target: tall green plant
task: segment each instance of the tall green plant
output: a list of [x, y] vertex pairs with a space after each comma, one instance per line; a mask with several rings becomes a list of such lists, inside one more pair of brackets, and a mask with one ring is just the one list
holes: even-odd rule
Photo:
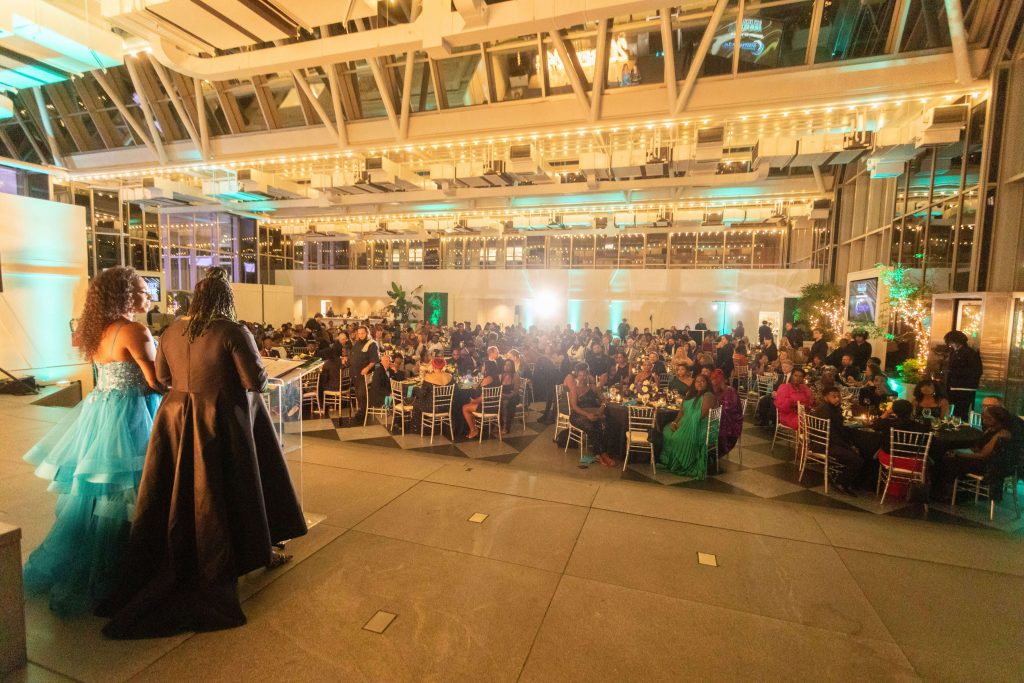
[[403, 323], [409, 322], [414, 312], [422, 309], [423, 300], [422, 296], [418, 294], [422, 289], [422, 285], [417, 287], [409, 293], [396, 282], [391, 282], [391, 288], [387, 293], [392, 301], [384, 310], [393, 316], [396, 321]]
[[795, 322], [809, 329], [817, 326], [827, 333], [838, 334], [842, 333], [843, 293], [840, 287], [832, 283], [817, 283], [805, 285], [801, 289], [801, 294], [797, 301], [795, 312]]

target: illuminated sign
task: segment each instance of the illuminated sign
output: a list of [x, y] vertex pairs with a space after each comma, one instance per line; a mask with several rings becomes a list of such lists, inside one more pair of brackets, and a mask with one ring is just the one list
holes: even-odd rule
[[[629, 62], [629, 55], [628, 44], [624, 35], [620, 34], [612, 39], [609, 45], [609, 64], [624, 63]], [[565, 68], [560, 56], [555, 50], [548, 50], [546, 54], [548, 73], [562, 78], [566, 78]], [[597, 49], [583, 49], [576, 51], [577, 59], [582, 69], [593, 69], [597, 61]], [[540, 67], [538, 63], [538, 74]]]

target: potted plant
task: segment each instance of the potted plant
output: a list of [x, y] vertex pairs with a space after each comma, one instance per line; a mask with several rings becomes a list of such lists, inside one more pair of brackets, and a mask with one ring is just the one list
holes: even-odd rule
[[393, 316], [394, 320], [401, 323], [407, 323], [412, 317], [414, 312], [422, 309], [423, 300], [422, 296], [417, 293], [422, 290], [422, 285], [409, 292], [395, 282], [391, 282], [391, 288], [387, 293], [392, 301], [389, 305], [385, 307], [385, 312]]

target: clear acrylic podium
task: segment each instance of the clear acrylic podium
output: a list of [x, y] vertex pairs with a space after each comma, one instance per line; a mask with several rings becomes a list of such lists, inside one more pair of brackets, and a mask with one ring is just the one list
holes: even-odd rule
[[311, 528], [325, 519], [325, 515], [309, 511], [305, 504], [304, 493], [303, 412], [303, 377], [323, 366], [323, 361], [318, 359], [307, 361], [272, 361], [265, 359], [269, 377], [267, 391], [262, 395], [268, 408], [291, 475], [307, 526]]

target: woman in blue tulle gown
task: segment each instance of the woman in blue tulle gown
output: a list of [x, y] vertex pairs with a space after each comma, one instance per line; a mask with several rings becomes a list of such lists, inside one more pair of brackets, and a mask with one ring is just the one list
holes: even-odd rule
[[92, 282], [75, 333], [82, 354], [96, 365], [97, 379], [94, 390], [25, 455], [25, 460], [36, 466], [36, 475], [50, 482], [49, 490], [58, 494], [55, 523], [41, 545], [32, 552], [24, 568], [25, 589], [30, 594], [48, 593], [50, 608], [62, 616], [89, 612], [114, 589], [127, 540], [150, 433], [159, 398], [155, 368], [155, 342], [146, 327], [131, 320], [132, 314], [146, 312], [150, 300], [144, 283], [132, 268], [115, 267], [98, 274]]

